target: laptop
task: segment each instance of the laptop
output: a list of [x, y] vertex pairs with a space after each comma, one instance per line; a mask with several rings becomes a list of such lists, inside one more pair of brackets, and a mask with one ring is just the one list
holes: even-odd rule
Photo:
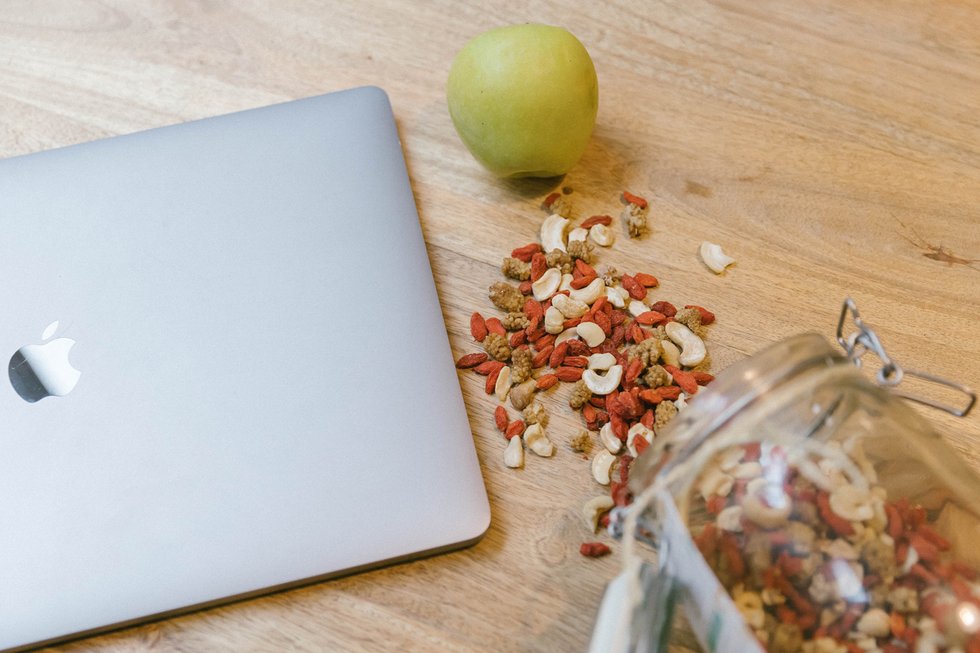
[[0, 161], [0, 352], [7, 369], [0, 381], [0, 651], [20, 650], [476, 543], [489, 526], [488, 502], [388, 98], [380, 88], [365, 87]]

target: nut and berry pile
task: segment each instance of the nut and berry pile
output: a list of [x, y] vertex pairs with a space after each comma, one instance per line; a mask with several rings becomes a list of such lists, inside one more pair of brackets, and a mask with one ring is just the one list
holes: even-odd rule
[[[504, 464], [515, 469], [524, 465], [525, 448], [542, 457], [553, 456], [556, 450], [539, 393], [553, 393], [559, 384], [570, 384], [569, 408], [580, 413], [584, 429], [562, 436], [568, 447], [584, 455], [597, 448], [590, 465], [593, 479], [611, 491], [588, 501], [581, 511], [593, 532], [607, 521], [606, 513], [615, 505], [627, 505], [633, 500], [627, 486], [630, 465], [698, 388], [714, 379], [706, 370], [705, 327], [714, 321], [714, 314], [696, 304], [679, 307], [665, 300], [650, 301], [651, 289], [658, 288], [658, 280], [648, 272], [624, 273], [596, 261], [596, 247], [611, 247], [617, 233], [612, 215], [595, 215], [573, 226], [568, 196], [553, 192], [542, 204], [548, 215], [541, 225], [540, 242], [517, 247], [502, 261], [501, 272], [508, 280], [491, 284], [488, 297], [501, 314], [486, 318], [477, 311], [471, 316], [471, 335], [484, 351], [465, 354], [456, 365], [486, 377], [484, 388], [501, 402], [494, 411], [495, 424], [507, 440], [503, 452]], [[620, 223], [632, 239], [646, 234], [648, 207], [646, 199], [624, 191]], [[599, 556], [610, 552], [606, 544], [586, 541], [581, 548], [582, 555]]]
[[[884, 486], [856, 484], [829, 458], [815, 466], [778, 446], [756, 445], [732, 448], [699, 476], [692, 498], [691, 521], [704, 523], [693, 539], [707, 562], [731, 596], [744, 619], [769, 653], [889, 653], [980, 652], [980, 573], [955, 558], [950, 543], [933, 527], [937, 516], [906, 499], [890, 500]], [[852, 456], [870, 480], [876, 478], [863, 455]]]

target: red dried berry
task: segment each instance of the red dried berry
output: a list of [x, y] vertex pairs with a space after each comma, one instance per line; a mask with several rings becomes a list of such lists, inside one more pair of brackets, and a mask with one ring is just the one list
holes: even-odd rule
[[648, 205], [647, 201], [643, 197], [636, 195], [624, 190], [622, 195], [625, 202], [629, 204], [633, 204], [641, 208], [646, 208]]
[[639, 283], [645, 287], [649, 288], [653, 287], [657, 287], [659, 283], [658, 279], [652, 275], [645, 273], [640, 272], [635, 274], [633, 278]]
[[508, 440], [516, 436], [520, 436], [523, 432], [525, 428], [525, 423], [521, 420], [514, 420], [508, 424], [504, 432], [505, 436]]
[[486, 327], [489, 332], [494, 333], [501, 336], [506, 336], [507, 332], [499, 319], [495, 317], [492, 317], [485, 320]]
[[583, 542], [580, 547], [580, 554], [586, 557], [593, 557], [593, 558], [605, 556], [611, 553], [611, 549], [606, 544], [599, 542]]
[[497, 429], [504, 433], [508, 425], [509, 421], [506, 410], [503, 406], [496, 406], [494, 413], [494, 418]]
[[554, 374], [546, 374], [537, 379], [536, 388], [540, 390], [546, 390], [550, 388], [559, 383], [558, 377]]
[[462, 369], [473, 368], [488, 360], [487, 354], [480, 352], [476, 353], [472, 353], [464, 355], [457, 360], [455, 364], [457, 368]]
[[470, 322], [470, 329], [472, 337], [478, 342], [482, 342], [488, 334], [488, 330], [484, 319], [479, 312], [475, 312], [471, 315]]
[[612, 222], [612, 217], [608, 215], [594, 215], [582, 222], [579, 227], [584, 229], [588, 229], [598, 224], [609, 226]]

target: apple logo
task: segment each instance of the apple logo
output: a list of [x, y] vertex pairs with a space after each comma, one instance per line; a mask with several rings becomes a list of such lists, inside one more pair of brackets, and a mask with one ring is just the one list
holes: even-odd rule
[[69, 361], [69, 352], [75, 344], [74, 340], [66, 338], [52, 339], [60, 324], [56, 320], [43, 331], [42, 344], [27, 345], [16, 351], [9, 362], [8, 373], [12, 386], [21, 398], [30, 403], [34, 403], [48, 396], [65, 396], [74, 389], [81, 375], [80, 371], [74, 368]]

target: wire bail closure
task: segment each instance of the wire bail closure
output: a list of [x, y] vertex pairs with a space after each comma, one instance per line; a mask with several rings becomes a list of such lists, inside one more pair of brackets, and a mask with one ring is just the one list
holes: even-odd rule
[[[958, 417], [965, 417], [972, 409], [976, 402], [977, 396], [974, 390], [962, 384], [927, 373], [903, 368], [889, 356], [875, 331], [863, 321], [853, 299], [848, 297], [843, 304], [836, 332], [837, 341], [845, 351], [848, 358], [859, 368], [862, 364], [862, 357], [869, 352], [873, 354], [883, 363], [875, 376], [875, 380], [880, 386], [892, 388], [895, 394], [909, 400], [944, 411]], [[965, 395], [967, 403], [959, 407], [937, 401], [926, 396], [910, 394], [896, 389], [906, 375], [949, 388]], [[848, 315], [857, 329], [845, 337], [844, 330]]]

